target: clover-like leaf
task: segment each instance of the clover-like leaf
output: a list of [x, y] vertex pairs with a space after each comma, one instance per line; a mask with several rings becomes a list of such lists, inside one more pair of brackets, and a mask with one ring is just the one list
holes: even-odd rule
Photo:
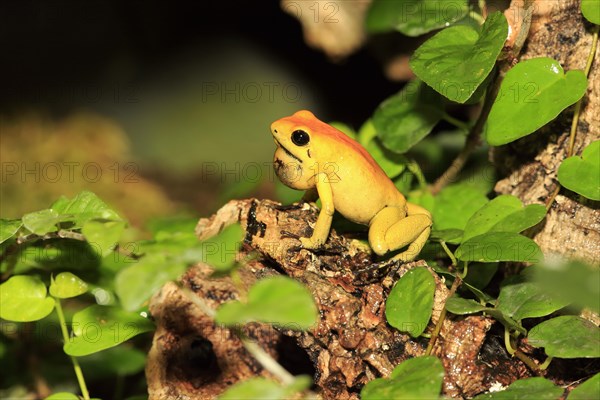
[[78, 296], [84, 293], [88, 290], [88, 284], [75, 275], [69, 272], [63, 272], [52, 278], [49, 291], [52, 296], [58, 298], [69, 298]]
[[581, 0], [581, 11], [584, 17], [589, 21], [597, 25], [600, 25], [600, 0]]
[[218, 310], [215, 318], [218, 323], [231, 325], [256, 321], [279, 325], [289, 329], [300, 330], [307, 329], [315, 324], [319, 315], [313, 297], [308, 289], [295, 280], [281, 276], [276, 276], [260, 280], [250, 288], [248, 295], [248, 303], [234, 301], [223, 304]]
[[403, 400], [416, 399], [433, 399], [438, 398], [442, 387], [444, 373], [444, 369], [440, 360], [433, 356], [423, 356], [406, 360], [394, 368], [389, 378], [377, 378], [367, 383], [363, 388], [361, 392], [361, 400], [389, 399]]
[[535, 347], [543, 347], [547, 355], [554, 357], [565, 358], [600, 358], [600, 329], [591, 322], [578, 316], [568, 315], [564, 315], [542, 322], [531, 329], [528, 335], [528, 343]]
[[22, 220], [19, 219], [13, 220], [0, 219], [0, 243], [2, 243], [9, 239], [16, 234], [19, 229], [23, 226]]
[[73, 332], [76, 335], [68, 341], [64, 346], [65, 353], [72, 356], [83, 356], [95, 353], [118, 345], [142, 333], [154, 330], [154, 325], [147, 319], [136, 313], [126, 311], [119, 307], [113, 307], [97, 305], [93, 305], [74, 314], [72, 322]]
[[38, 277], [26, 275], [15, 275], [0, 285], [0, 318], [11, 321], [22, 322], [26, 322], [39, 320], [51, 313], [54, 308], [55, 302], [53, 298], [47, 296], [47, 289], [45, 285]]
[[435, 288], [435, 281], [431, 273], [427, 268], [421, 267], [417, 267], [406, 272], [395, 285], [387, 298], [385, 312], [388, 323], [400, 331], [407, 332], [413, 337], [417, 337], [423, 333], [427, 326], [432, 313]]
[[551, 58], [535, 58], [520, 62], [508, 72], [502, 82], [499, 93], [491, 109], [484, 131], [487, 142], [491, 145], [496, 146], [508, 143], [532, 133], [557, 117], [561, 111], [578, 101], [585, 93], [587, 86], [587, 79], [583, 71], [575, 70], [569, 71], [565, 74], [559, 63]]
[[573, 156], [566, 159], [562, 162], [558, 170], [558, 181], [566, 188], [595, 201], [600, 201], [600, 139], [589, 144], [582, 152], [581, 157]]
[[456, 257], [463, 261], [495, 262], [502, 261], [513, 261], [534, 262], [539, 261], [542, 257], [542, 253], [538, 245], [532, 240], [516, 233], [508, 232], [490, 232], [474, 237], [462, 242], [455, 252]]
[[418, 36], [436, 29], [443, 28], [459, 20], [467, 14], [468, 10], [467, 0], [374, 0], [371, 4], [366, 19], [366, 27], [368, 32], [374, 33], [390, 31], [394, 29], [408, 36]]
[[442, 119], [443, 113], [442, 97], [418, 79], [409, 83], [398, 93], [383, 101], [376, 110], [372, 119], [378, 136], [386, 148], [398, 153], [404, 153], [430, 133], [434, 126]]
[[469, 26], [463, 25], [446, 28], [428, 40], [415, 51], [410, 61], [410, 65], [414, 73], [421, 79], [438, 92], [449, 99], [461, 103], [466, 102], [483, 82], [494, 67], [496, 60], [502, 49], [508, 34], [508, 24], [503, 14], [498, 11], [489, 15], [484, 24], [480, 33]]
[[506, 390], [483, 394], [475, 397], [474, 400], [482, 400], [486, 399], [499, 400], [511, 400], [515, 399], [532, 400], [558, 400], [563, 393], [563, 389], [553, 384], [553, 382], [541, 377], [532, 377], [534, 378], [521, 379], [513, 382]]

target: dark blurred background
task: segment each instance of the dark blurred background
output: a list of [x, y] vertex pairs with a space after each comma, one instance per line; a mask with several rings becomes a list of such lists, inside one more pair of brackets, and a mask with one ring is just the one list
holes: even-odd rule
[[[378, 61], [366, 46], [347, 58], [333, 62], [323, 53], [305, 45], [301, 24], [282, 9], [278, 0], [248, 2], [194, 1], [168, 3], [163, 1], [51, 1], [4, 1], [0, 3], [0, 48], [2, 52], [0, 67], [0, 109], [3, 162], [17, 163], [15, 174], [12, 164], [3, 169], [3, 199], [2, 216], [7, 219], [38, 205], [31, 197], [47, 202], [58, 194], [71, 194], [82, 187], [102, 193], [111, 193], [82, 170], [86, 164], [102, 157], [108, 166], [101, 173], [120, 184], [131, 170], [168, 202], [174, 201], [201, 212], [209, 212], [228, 197], [247, 193], [273, 197], [273, 182], [259, 183], [244, 181], [244, 165], [270, 162], [274, 148], [269, 132], [269, 123], [302, 108], [312, 109], [323, 121], [344, 121], [356, 128], [367, 119], [382, 100], [402, 86], [387, 80]], [[65, 179], [68, 171], [64, 162], [79, 161], [84, 182], [78, 185]], [[62, 178], [52, 182], [55, 171], [43, 166], [58, 161]], [[117, 203], [131, 195], [131, 186], [118, 196], [104, 194]], [[32, 151], [57, 135], [56, 146]], [[41, 194], [45, 183], [53, 185], [47, 198]], [[116, 156], [117, 167], [107, 161]], [[135, 221], [139, 203], [132, 210]]]

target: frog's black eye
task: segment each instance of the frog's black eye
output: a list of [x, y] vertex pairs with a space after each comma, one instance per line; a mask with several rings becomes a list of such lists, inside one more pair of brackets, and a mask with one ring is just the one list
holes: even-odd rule
[[294, 144], [298, 146], [304, 146], [308, 144], [310, 140], [310, 137], [308, 133], [303, 130], [296, 130], [291, 134], [291, 139]]

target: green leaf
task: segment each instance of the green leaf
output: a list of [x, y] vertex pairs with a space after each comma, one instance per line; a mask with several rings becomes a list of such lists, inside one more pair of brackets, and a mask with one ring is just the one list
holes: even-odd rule
[[446, 187], [435, 197], [435, 205], [432, 211], [434, 224], [434, 228], [437, 230], [457, 229], [464, 230], [468, 220], [478, 209], [488, 202], [487, 197], [480, 191], [472, 187], [465, 183], [461, 183], [453, 184]]
[[260, 280], [249, 289], [247, 304], [236, 301], [226, 303], [219, 307], [215, 319], [219, 324], [232, 325], [254, 321], [269, 323], [279, 325], [288, 329], [303, 330], [310, 328], [317, 322], [318, 312], [311, 293], [300, 283], [292, 279], [281, 276], [275, 276]]
[[69, 342], [64, 345], [64, 350], [68, 355], [75, 356], [83, 356], [95, 353], [118, 345], [142, 333], [154, 330], [154, 325], [147, 319], [142, 317], [138, 314], [125, 311], [118, 307], [110, 307], [97, 305], [93, 305], [74, 314], [72, 322], [73, 333], [76, 335]]
[[540, 222], [546, 213], [545, 207], [541, 205], [530, 205], [524, 208], [521, 202], [517, 197], [510, 195], [501, 195], [491, 200], [481, 208], [471, 217], [467, 223], [463, 237], [463, 241], [490, 231], [495, 232], [512, 232], [517, 233]]
[[130, 311], [138, 310], [150, 297], [168, 281], [178, 278], [185, 270], [187, 265], [181, 261], [170, 259], [162, 252], [147, 254], [130, 266], [120, 271], [116, 277], [115, 282], [115, 291], [124, 309]]
[[429, 239], [441, 241], [448, 243], [455, 244], [460, 244], [463, 234], [463, 230], [459, 229], [446, 229], [442, 230], [433, 230]]
[[583, 151], [581, 157], [577, 156], [569, 157], [562, 162], [558, 170], [558, 181], [566, 188], [595, 201], [600, 201], [600, 139], [589, 144]]
[[542, 256], [539, 246], [532, 240], [516, 233], [508, 232], [491, 232], [476, 236], [462, 243], [455, 252], [455, 256], [462, 261], [494, 262], [503, 261], [512, 261], [535, 262], [540, 260]]
[[490, 232], [511, 232], [518, 233], [538, 224], [545, 217], [547, 209], [543, 205], [537, 204], [530, 204], [507, 216], [491, 227]]
[[75, 275], [69, 272], [63, 272], [52, 278], [49, 291], [52, 296], [58, 298], [69, 298], [78, 296], [84, 293], [88, 290], [88, 284]]
[[443, 28], [461, 19], [468, 11], [467, 0], [374, 0], [371, 4], [366, 17], [366, 28], [368, 32], [373, 33], [386, 32], [394, 29], [408, 36], [418, 36], [436, 29]]
[[495, 400], [512, 400], [516, 399], [523, 400], [557, 400], [563, 395], [563, 389], [554, 385], [552, 381], [539, 377], [516, 380], [505, 390], [496, 392], [483, 394], [475, 397], [474, 400], [492, 399]]
[[62, 197], [51, 206], [51, 209], [60, 214], [68, 216], [70, 221], [74, 222], [76, 228], [82, 227], [84, 223], [92, 219], [114, 220], [113, 221], [121, 220], [117, 213], [93, 193], [88, 191], [83, 191], [76, 196], [72, 200]]
[[600, 328], [583, 318], [576, 316], [567, 315], [558, 317], [542, 322], [531, 329], [528, 335], [528, 343], [535, 347], [543, 347], [547, 355], [554, 357], [565, 358], [600, 358]]
[[415, 51], [410, 61], [410, 65], [413, 71], [417, 76], [442, 95], [453, 101], [464, 103], [470, 98], [492, 70], [501, 51], [508, 34], [508, 25], [506, 19], [502, 13], [496, 12], [489, 15], [484, 24], [480, 33], [468, 26], [454, 26], [443, 30], [428, 40]]
[[471, 216], [465, 227], [465, 232], [463, 236], [463, 241], [464, 241], [487, 232], [496, 224], [503, 220], [507, 216], [522, 208], [522, 203], [517, 197], [510, 195], [500, 195], [487, 203]]
[[376, 110], [372, 118], [375, 129], [384, 146], [390, 150], [399, 153], [404, 153], [430, 133], [434, 126], [441, 120], [443, 113], [443, 107], [442, 98], [421, 81], [417, 79], [410, 82], [398, 93], [383, 101]]
[[381, 378], [375, 379], [367, 383], [363, 388], [361, 392], [361, 400], [393, 399], [397, 400], [432, 399], [438, 398], [442, 387], [444, 373], [444, 369], [440, 360], [433, 356], [424, 356], [406, 360], [397, 366], [393, 371], [390, 378]]
[[431, 317], [435, 290], [435, 281], [431, 273], [427, 268], [421, 267], [417, 267], [406, 272], [395, 285], [387, 298], [385, 312], [388, 323], [400, 331], [407, 332], [414, 337], [420, 336], [426, 328]]
[[508, 71], [501, 85], [499, 93], [491, 109], [484, 132], [487, 142], [491, 145], [498, 146], [508, 143], [532, 133], [557, 117], [561, 111], [578, 101], [585, 93], [587, 86], [587, 79], [583, 71], [575, 70], [569, 71], [565, 74], [559, 63], [549, 58], [536, 58], [520, 62], [514, 67]]
[[598, 373], [578, 386], [569, 393], [567, 400], [583, 400], [596, 399], [600, 398], [600, 373]]
[[234, 384], [217, 398], [220, 400], [253, 400], [257, 399], [272, 400], [278, 400], [286, 398], [286, 388], [274, 381], [263, 378], [251, 378]]
[[97, 220], [90, 220], [83, 224], [82, 232], [88, 242], [98, 253], [102, 257], [109, 255], [115, 247], [125, 229], [126, 225], [125, 221]]
[[221, 271], [231, 269], [234, 264], [243, 236], [243, 230], [239, 224], [234, 224], [224, 228], [219, 234], [203, 241], [201, 244], [202, 255], [200, 261], [210, 265]]
[[488, 310], [489, 308], [484, 306], [477, 302], [473, 300], [469, 299], [465, 299], [457, 296], [454, 296], [447, 299], [446, 304], [446, 309], [450, 312], [457, 315], [463, 315], [472, 314]]
[[406, 169], [407, 159], [402, 155], [393, 152], [384, 147], [380, 140], [377, 138], [373, 138], [365, 147], [366, 149], [385, 172], [387, 176], [392, 179], [398, 176]]
[[589, 21], [597, 25], [600, 25], [600, 0], [581, 0], [581, 11], [584, 17]]
[[39, 235], [44, 235], [48, 233], [58, 231], [58, 227], [57, 224], [62, 221], [62, 219], [57, 212], [51, 209], [48, 209], [30, 213], [24, 215], [22, 221], [24, 226], [33, 233]]
[[589, 266], [577, 260], [563, 262], [547, 263], [540, 265], [533, 266], [534, 279], [545, 292], [554, 294], [565, 300], [571, 301], [576, 305], [580, 307], [586, 307], [597, 313], [600, 313], [600, 269]]
[[15, 220], [0, 219], [0, 243], [2, 243], [9, 239], [16, 234], [23, 224], [22, 220], [19, 219]]
[[72, 393], [66, 392], [59, 392], [51, 395], [45, 398], [45, 400], [79, 400], [80, 398], [76, 395]]
[[146, 353], [132, 346], [124, 344], [118, 346], [82, 357], [77, 359], [84, 371], [93, 371], [94, 378], [102, 377], [107, 378], [114, 377], [115, 375], [122, 376], [132, 375], [143, 371], [146, 363]]
[[0, 285], [0, 318], [11, 321], [22, 322], [26, 322], [39, 320], [51, 313], [54, 308], [55, 302], [53, 298], [47, 296], [47, 289], [45, 285], [38, 277], [25, 275], [15, 275]]
[[561, 300], [544, 291], [537, 283], [528, 281], [522, 275], [517, 277], [508, 279], [501, 288], [496, 307], [504, 313], [518, 322], [525, 318], [530, 318], [546, 316], [564, 307], [570, 303], [569, 301]]
[[496, 273], [498, 269], [498, 263], [474, 263], [469, 263], [468, 269], [468, 273], [463, 282], [474, 286], [481, 289], [485, 288], [490, 282], [493, 277]]

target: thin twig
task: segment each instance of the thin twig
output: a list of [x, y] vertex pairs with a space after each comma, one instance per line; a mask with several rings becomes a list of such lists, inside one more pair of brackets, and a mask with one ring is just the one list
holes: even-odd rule
[[485, 98], [483, 105], [477, 120], [470, 130], [467, 136], [465, 144], [461, 151], [448, 168], [431, 186], [431, 193], [435, 195], [447, 185], [455, 180], [458, 174], [463, 168], [471, 154], [480, 144], [480, 136], [483, 130], [486, 121], [492, 106], [498, 93], [502, 77], [496, 72], [491, 72], [496, 74], [493, 80], [493, 84], [489, 86]]
[[[426, 350], [425, 355], [430, 355], [434, 345], [440, 332], [447, 313], [445, 304], [441, 312], [437, 323], [433, 331]], [[461, 278], [459, 276], [455, 276], [455, 278], [448, 295], [446, 301], [455, 294], [456, 291], [462, 282]]]

